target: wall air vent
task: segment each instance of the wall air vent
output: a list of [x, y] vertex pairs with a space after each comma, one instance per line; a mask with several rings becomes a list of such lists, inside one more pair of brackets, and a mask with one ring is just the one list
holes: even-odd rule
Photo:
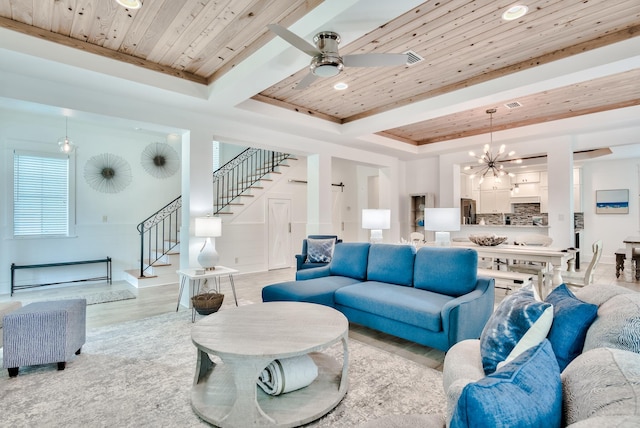
[[419, 55], [415, 52], [411, 50], [405, 52], [403, 53], [408, 55], [407, 66], [411, 66], [419, 62], [425, 61], [424, 60], [424, 58]]
[[519, 108], [523, 106], [520, 102], [516, 101], [514, 101], [504, 104], [508, 109], [512, 109]]

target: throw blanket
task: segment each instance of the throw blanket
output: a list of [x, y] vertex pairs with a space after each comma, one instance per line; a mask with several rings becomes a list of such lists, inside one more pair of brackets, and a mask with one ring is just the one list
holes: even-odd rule
[[316, 365], [309, 355], [303, 355], [301, 356], [274, 360], [263, 370], [258, 379], [257, 383], [263, 389], [265, 393], [272, 395], [278, 395], [303, 388], [309, 385], [318, 376], [318, 369]]

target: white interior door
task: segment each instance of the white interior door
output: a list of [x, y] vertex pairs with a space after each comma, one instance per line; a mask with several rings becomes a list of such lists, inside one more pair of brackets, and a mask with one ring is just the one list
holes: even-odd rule
[[268, 244], [269, 248], [268, 255], [268, 270], [287, 268], [292, 265], [291, 238], [291, 199], [269, 199], [268, 204]]
[[343, 193], [342, 188], [334, 187], [332, 190], [333, 201], [332, 206], [332, 233], [342, 238], [344, 234], [343, 211]]

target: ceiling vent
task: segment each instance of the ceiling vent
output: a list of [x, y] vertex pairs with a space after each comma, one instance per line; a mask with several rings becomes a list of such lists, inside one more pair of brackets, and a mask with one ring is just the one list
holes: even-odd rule
[[407, 66], [411, 66], [419, 62], [425, 61], [424, 60], [424, 58], [419, 55], [415, 52], [411, 50], [404, 52], [404, 54], [408, 55]]
[[520, 102], [516, 101], [514, 101], [504, 104], [508, 109], [514, 109], [519, 108], [523, 106]]

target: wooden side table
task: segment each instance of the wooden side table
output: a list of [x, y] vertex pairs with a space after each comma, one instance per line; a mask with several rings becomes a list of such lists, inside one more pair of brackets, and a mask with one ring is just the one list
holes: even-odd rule
[[[233, 275], [239, 272], [237, 270], [222, 266], [216, 266], [215, 270], [207, 270], [201, 274], [196, 273], [196, 269], [186, 269], [178, 270], [177, 273], [180, 277], [180, 289], [176, 311], [179, 310], [180, 303], [185, 285], [188, 280], [190, 292], [189, 295], [192, 297], [198, 294], [202, 280], [211, 279], [214, 281], [216, 291], [220, 292], [220, 278], [224, 276], [228, 276], [232, 290], [236, 307], [238, 304], [234, 282]], [[191, 304], [192, 312], [192, 321], [195, 321], [195, 310]]]

